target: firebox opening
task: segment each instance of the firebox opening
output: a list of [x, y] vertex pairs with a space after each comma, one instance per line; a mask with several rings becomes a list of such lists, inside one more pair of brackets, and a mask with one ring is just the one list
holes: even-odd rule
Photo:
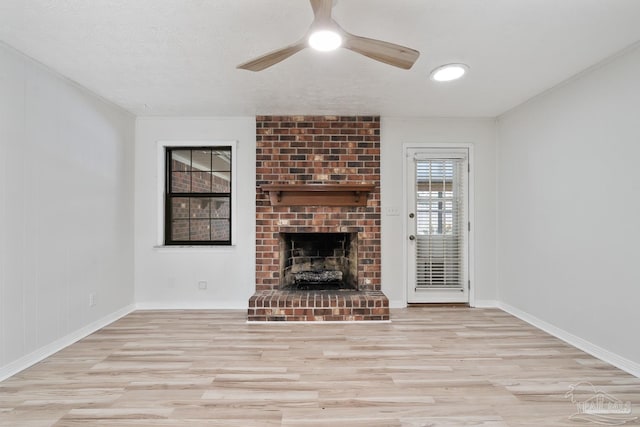
[[280, 256], [281, 288], [304, 290], [330, 290], [343, 289], [356, 290], [357, 286], [357, 233], [280, 233]]

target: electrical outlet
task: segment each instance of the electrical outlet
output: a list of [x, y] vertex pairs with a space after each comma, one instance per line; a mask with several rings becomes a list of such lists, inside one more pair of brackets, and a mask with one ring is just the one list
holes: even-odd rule
[[95, 297], [95, 293], [90, 293], [89, 296], [89, 306], [91, 307], [95, 306], [96, 302]]
[[198, 284], [198, 289], [202, 290], [206, 290], [208, 285], [207, 281], [199, 281]]

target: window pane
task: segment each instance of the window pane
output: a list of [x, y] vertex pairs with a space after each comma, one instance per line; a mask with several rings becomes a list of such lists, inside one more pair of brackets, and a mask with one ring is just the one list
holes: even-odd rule
[[189, 172], [173, 172], [171, 179], [171, 191], [175, 193], [178, 192], [190, 192], [190, 185], [191, 177]]
[[229, 193], [231, 186], [231, 181], [230, 172], [214, 172], [212, 175], [212, 192], [219, 193]]
[[194, 171], [211, 171], [211, 159], [212, 155], [211, 150], [195, 149], [192, 152], [192, 165]]
[[174, 198], [170, 199], [172, 204], [171, 209], [171, 214], [173, 219], [189, 219], [189, 198]]
[[215, 219], [211, 221], [211, 240], [221, 241], [225, 241], [230, 239], [230, 221], [227, 219]]
[[190, 240], [197, 241], [210, 240], [210, 224], [208, 219], [195, 219], [190, 221]]
[[191, 170], [191, 150], [172, 150], [171, 153], [172, 158], [171, 171], [178, 171], [187, 172]]
[[174, 220], [172, 223], [172, 240], [177, 241], [185, 241], [189, 240], [189, 220]]
[[211, 218], [230, 218], [230, 202], [229, 198], [211, 198]]
[[192, 192], [195, 193], [211, 192], [212, 184], [212, 179], [211, 172], [193, 172], [191, 177], [192, 181]]
[[211, 171], [231, 171], [231, 155], [230, 150], [213, 150], [213, 161]]
[[210, 219], [210, 212], [211, 198], [191, 198], [190, 203], [190, 212], [191, 218], [201, 218]]

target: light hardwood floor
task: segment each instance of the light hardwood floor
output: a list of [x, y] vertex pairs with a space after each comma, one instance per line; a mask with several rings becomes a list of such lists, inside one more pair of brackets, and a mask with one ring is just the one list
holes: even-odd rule
[[[392, 311], [392, 323], [324, 324], [247, 324], [245, 311], [137, 311], [0, 384], [0, 426], [245, 426], [572, 426], [589, 425], [585, 419], [569, 419], [578, 409], [566, 395], [572, 385], [588, 381], [599, 391], [631, 403], [636, 417], [640, 412], [640, 380], [586, 354], [497, 309], [472, 309], [457, 307], [419, 307]], [[592, 394], [587, 384], [576, 386], [575, 401], [587, 400]], [[625, 425], [639, 425], [637, 418]]]

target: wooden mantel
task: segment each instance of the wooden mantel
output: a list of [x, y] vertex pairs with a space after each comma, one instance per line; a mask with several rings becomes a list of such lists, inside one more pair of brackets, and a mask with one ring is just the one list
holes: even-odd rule
[[272, 206], [367, 206], [368, 194], [375, 188], [375, 184], [266, 184], [259, 186], [262, 190], [269, 193], [270, 201]]

